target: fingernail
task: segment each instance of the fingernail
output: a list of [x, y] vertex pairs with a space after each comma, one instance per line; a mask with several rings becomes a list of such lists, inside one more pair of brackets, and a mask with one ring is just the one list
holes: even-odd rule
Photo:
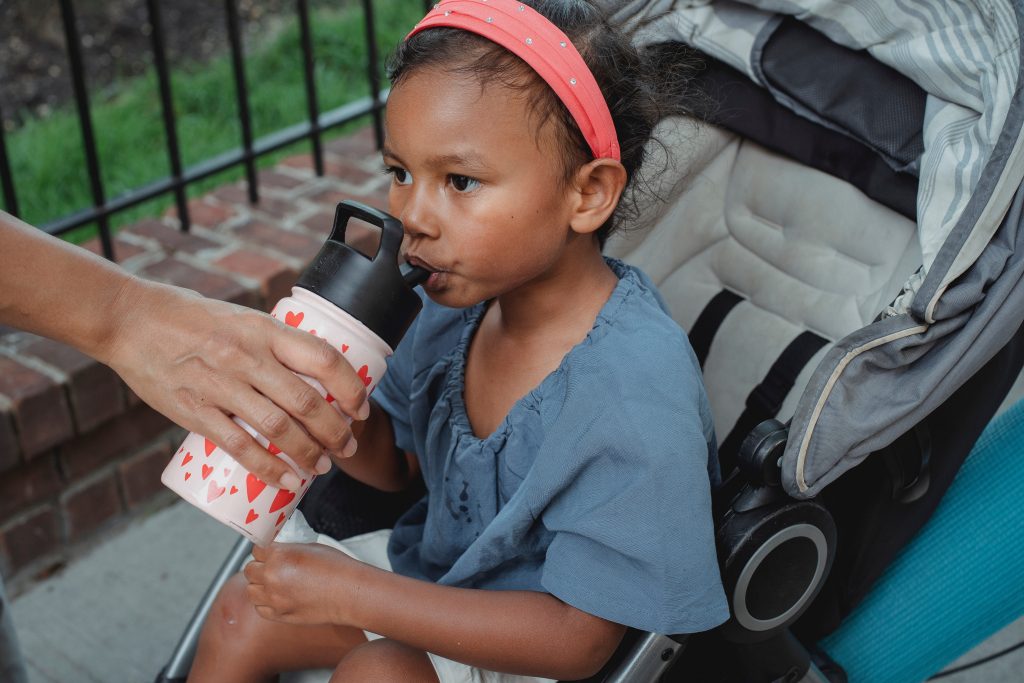
[[321, 455], [316, 464], [315, 469], [318, 474], [324, 474], [328, 472], [331, 468], [331, 461], [327, 455]]
[[297, 475], [292, 472], [288, 472], [281, 476], [280, 481], [281, 488], [284, 488], [292, 491], [296, 491], [300, 487], [301, 483]]
[[357, 449], [358, 445], [355, 439], [351, 438], [344, 448], [342, 453], [342, 457], [348, 458], [353, 456]]
[[365, 420], [369, 417], [370, 413], [370, 405], [367, 399], [359, 408], [356, 415], [357, 419], [361, 420]]

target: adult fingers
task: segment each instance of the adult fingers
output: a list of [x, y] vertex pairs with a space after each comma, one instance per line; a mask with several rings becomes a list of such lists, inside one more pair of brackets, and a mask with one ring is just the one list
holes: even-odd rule
[[246, 469], [261, 480], [289, 490], [295, 491], [301, 486], [301, 481], [292, 468], [286, 463], [261, 446], [254, 438], [220, 410], [210, 407], [201, 410], [197, 416], [201, 423], [198, 428], [191, 429], [203, 435], [234, 458]]
[[[307, 470], [323, 473], [329, 469], [329, 460], [322, 455], [325, 449], [333, 453], [344, 453], [351, 436], [351, 430], [348, 421], [325, 400], [316, 389], [282, 366], [267, 369], [257, 380], [254, 387], [269, 400], [261, 404], [257, 413], [260, 423], [250, 423], [253, 427]], [[277, 429], [280, 433], [270, 434]]]
[[[231, 396], [224, 399], [230, 400], [230, 411], [269, 441], [267, 448], [271, 454], [284, 452], [302, 469], [309, 472], [323, 473], [330, 469], [329, 459], [323, 454], [324, 446], [309, 434], [306, 430], [288, 411], [290, 405], [296, 401], [300, 402], [305, 406], [312, 405], [316, 402], [323, 404], [323, 412], [332, 411], [314, 389], [286, 371], [282, 370], [282, 375], [290, 375], [285, 381], [294, 382], [290, 391], [296, 398], [289, 402], [279, 398], [272, 400], [252, 387], [240, 386], [232, 391]], [[350, 430], [344, 420], [335, 414], [335, 425], [328, 438], [322, 434], [327, 433], [323, 429], [320, 438], [325, 439], [330, 448], [343, 448]]]
[[364, 420], [369, 414], [368, 394], [365, 383], [340, 352], [332, 347], [324, 340], [310, 334], [301, 332], [277, 322], [271, 338], [271, 350], [278, 360], [293, 371], [315, 379], [325, 388], [340, 410], [353, 419]]

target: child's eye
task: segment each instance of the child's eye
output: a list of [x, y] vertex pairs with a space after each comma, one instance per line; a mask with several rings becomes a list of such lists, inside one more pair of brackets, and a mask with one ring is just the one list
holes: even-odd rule
[[412, 174], [403, 168], [395, 166], [387, 166], [384, 170], [385, 173], [392, 175], [395, 181], [399, 185], [410, 185], [412, 182]]
[[478, 180], [462, 175], [453, 174], [449, 176], [449, 180], [454, 188], [459, 192], [469, 192], [479, 187], [480, 183]]

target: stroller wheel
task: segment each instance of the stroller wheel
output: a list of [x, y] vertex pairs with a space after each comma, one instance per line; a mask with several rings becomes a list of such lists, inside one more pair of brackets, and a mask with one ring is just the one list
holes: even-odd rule
[[741, 512], [733, 510], [726, 517], [719, 530], [720, 549], [725, 559], [723, 563], [723, 578], [733, 618], [723, 627], [723, 635], [736, 642], [752, 642], [767, 639], [796, 620], [818, 593], [830, 569], [834, 553], [836, 533], [832, 517], [824, 507], [813, 501], [796, 501], [787, 499]]

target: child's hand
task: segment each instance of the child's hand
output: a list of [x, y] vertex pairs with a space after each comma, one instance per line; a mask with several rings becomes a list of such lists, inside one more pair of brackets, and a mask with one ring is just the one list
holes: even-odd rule
[[295, 624], [345, 624], [347, 621], [338, 606], [346, 604], [344, 587], [352, 585], [352, 569], [361, 564], [340, 551], [321, 544], [274, 543], [267, 547], [253, 547], [254, 560], [245, 566], [243, 573], [248, 582], [247, 595], [263, 618]]

